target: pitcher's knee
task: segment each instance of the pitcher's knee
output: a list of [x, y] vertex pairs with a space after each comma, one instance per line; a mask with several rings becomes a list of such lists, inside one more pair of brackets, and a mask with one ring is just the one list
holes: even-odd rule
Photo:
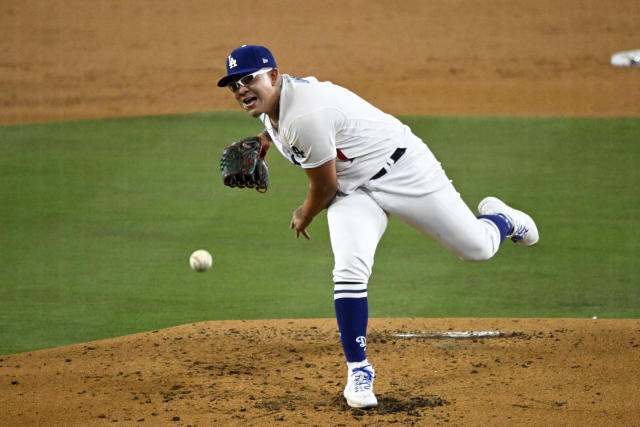
[[352, 271], [340, 270], [338, 271], [334, 270], [333, 277], [334, 283], [348, 282], [353, 283], [368, 283], [369, 275], [363, 273], [358, 271]]
[[478, 242], [475, 244], [466, 245], [464, 249], [456, 253], [460, 259], [470, 262], [479, 262], [488, 260], [494, 256], [496, 252], [492, 246], [483, 242]]
[[333, 272], [333, 276], [334, 282], [348, 282], [367, 283], [371, 273], [371, 268], [365, 263], [360, 260], [352, 259], [351, 261], [342, 263], [336, 263]]

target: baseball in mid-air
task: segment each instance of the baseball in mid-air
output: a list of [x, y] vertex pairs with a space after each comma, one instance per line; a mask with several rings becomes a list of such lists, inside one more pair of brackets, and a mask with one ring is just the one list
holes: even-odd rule
[[189, 260], [190, 267], [194, 270], [198, 272], [203, 272], [208, 270], [212, 265], [212, 256], [208, 251], [203, 249], [199, 249], [192, 253]]

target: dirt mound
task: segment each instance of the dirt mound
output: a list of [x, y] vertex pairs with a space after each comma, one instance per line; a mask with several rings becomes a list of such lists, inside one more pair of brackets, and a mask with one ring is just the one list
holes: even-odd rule
[[371, 410], [348, 409], [341, 394], [347, 376], [334, 319], [328, 319], [207, 322], [77, 345], [0, 357], [0, 425], [22, 426], [39, 425], [149, 424], [154, 425], [376, 425], [398, 423], [402, 425], [464, 424], [483, 425], [635, 425], [640, 418], [640, 401], [631, 398], [640, 388], [640, 320], [492, 319], [371, 319], [368, 352], [376, 370], [376, 392], [381, 405]]

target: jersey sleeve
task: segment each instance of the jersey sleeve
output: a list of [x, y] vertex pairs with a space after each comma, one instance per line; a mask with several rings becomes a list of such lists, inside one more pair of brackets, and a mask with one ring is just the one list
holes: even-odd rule
[[339, 110], [331, 108], [323, 108], [318, 110], [310, 112], [298, 117], [292, 124], [290, 128], [291, 134], [287, 140], [291, 141], [290, 145], [296, 161], [304, 168], [313, 168], [318, 167], [330, 160], [336, 157], [336, 134], [344, 115]]

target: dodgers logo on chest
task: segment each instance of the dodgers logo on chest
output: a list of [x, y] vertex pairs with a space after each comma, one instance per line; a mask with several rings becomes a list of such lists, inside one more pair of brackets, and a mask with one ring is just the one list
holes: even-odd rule
[[291, 149], [292, 150], [294, 155], [299, 158], [305, 158], [306, 156], [306, 155], [302, 150], [295, 146], [292, 146]]
[[293, 164], [297, 166], [301, 166], [301, 163], [296, 159], [303, 159], [307, 156], [306, 155], [303, 150], [294, 145], [286, 145], [287, 149], [289, 156], [289, 157]]

